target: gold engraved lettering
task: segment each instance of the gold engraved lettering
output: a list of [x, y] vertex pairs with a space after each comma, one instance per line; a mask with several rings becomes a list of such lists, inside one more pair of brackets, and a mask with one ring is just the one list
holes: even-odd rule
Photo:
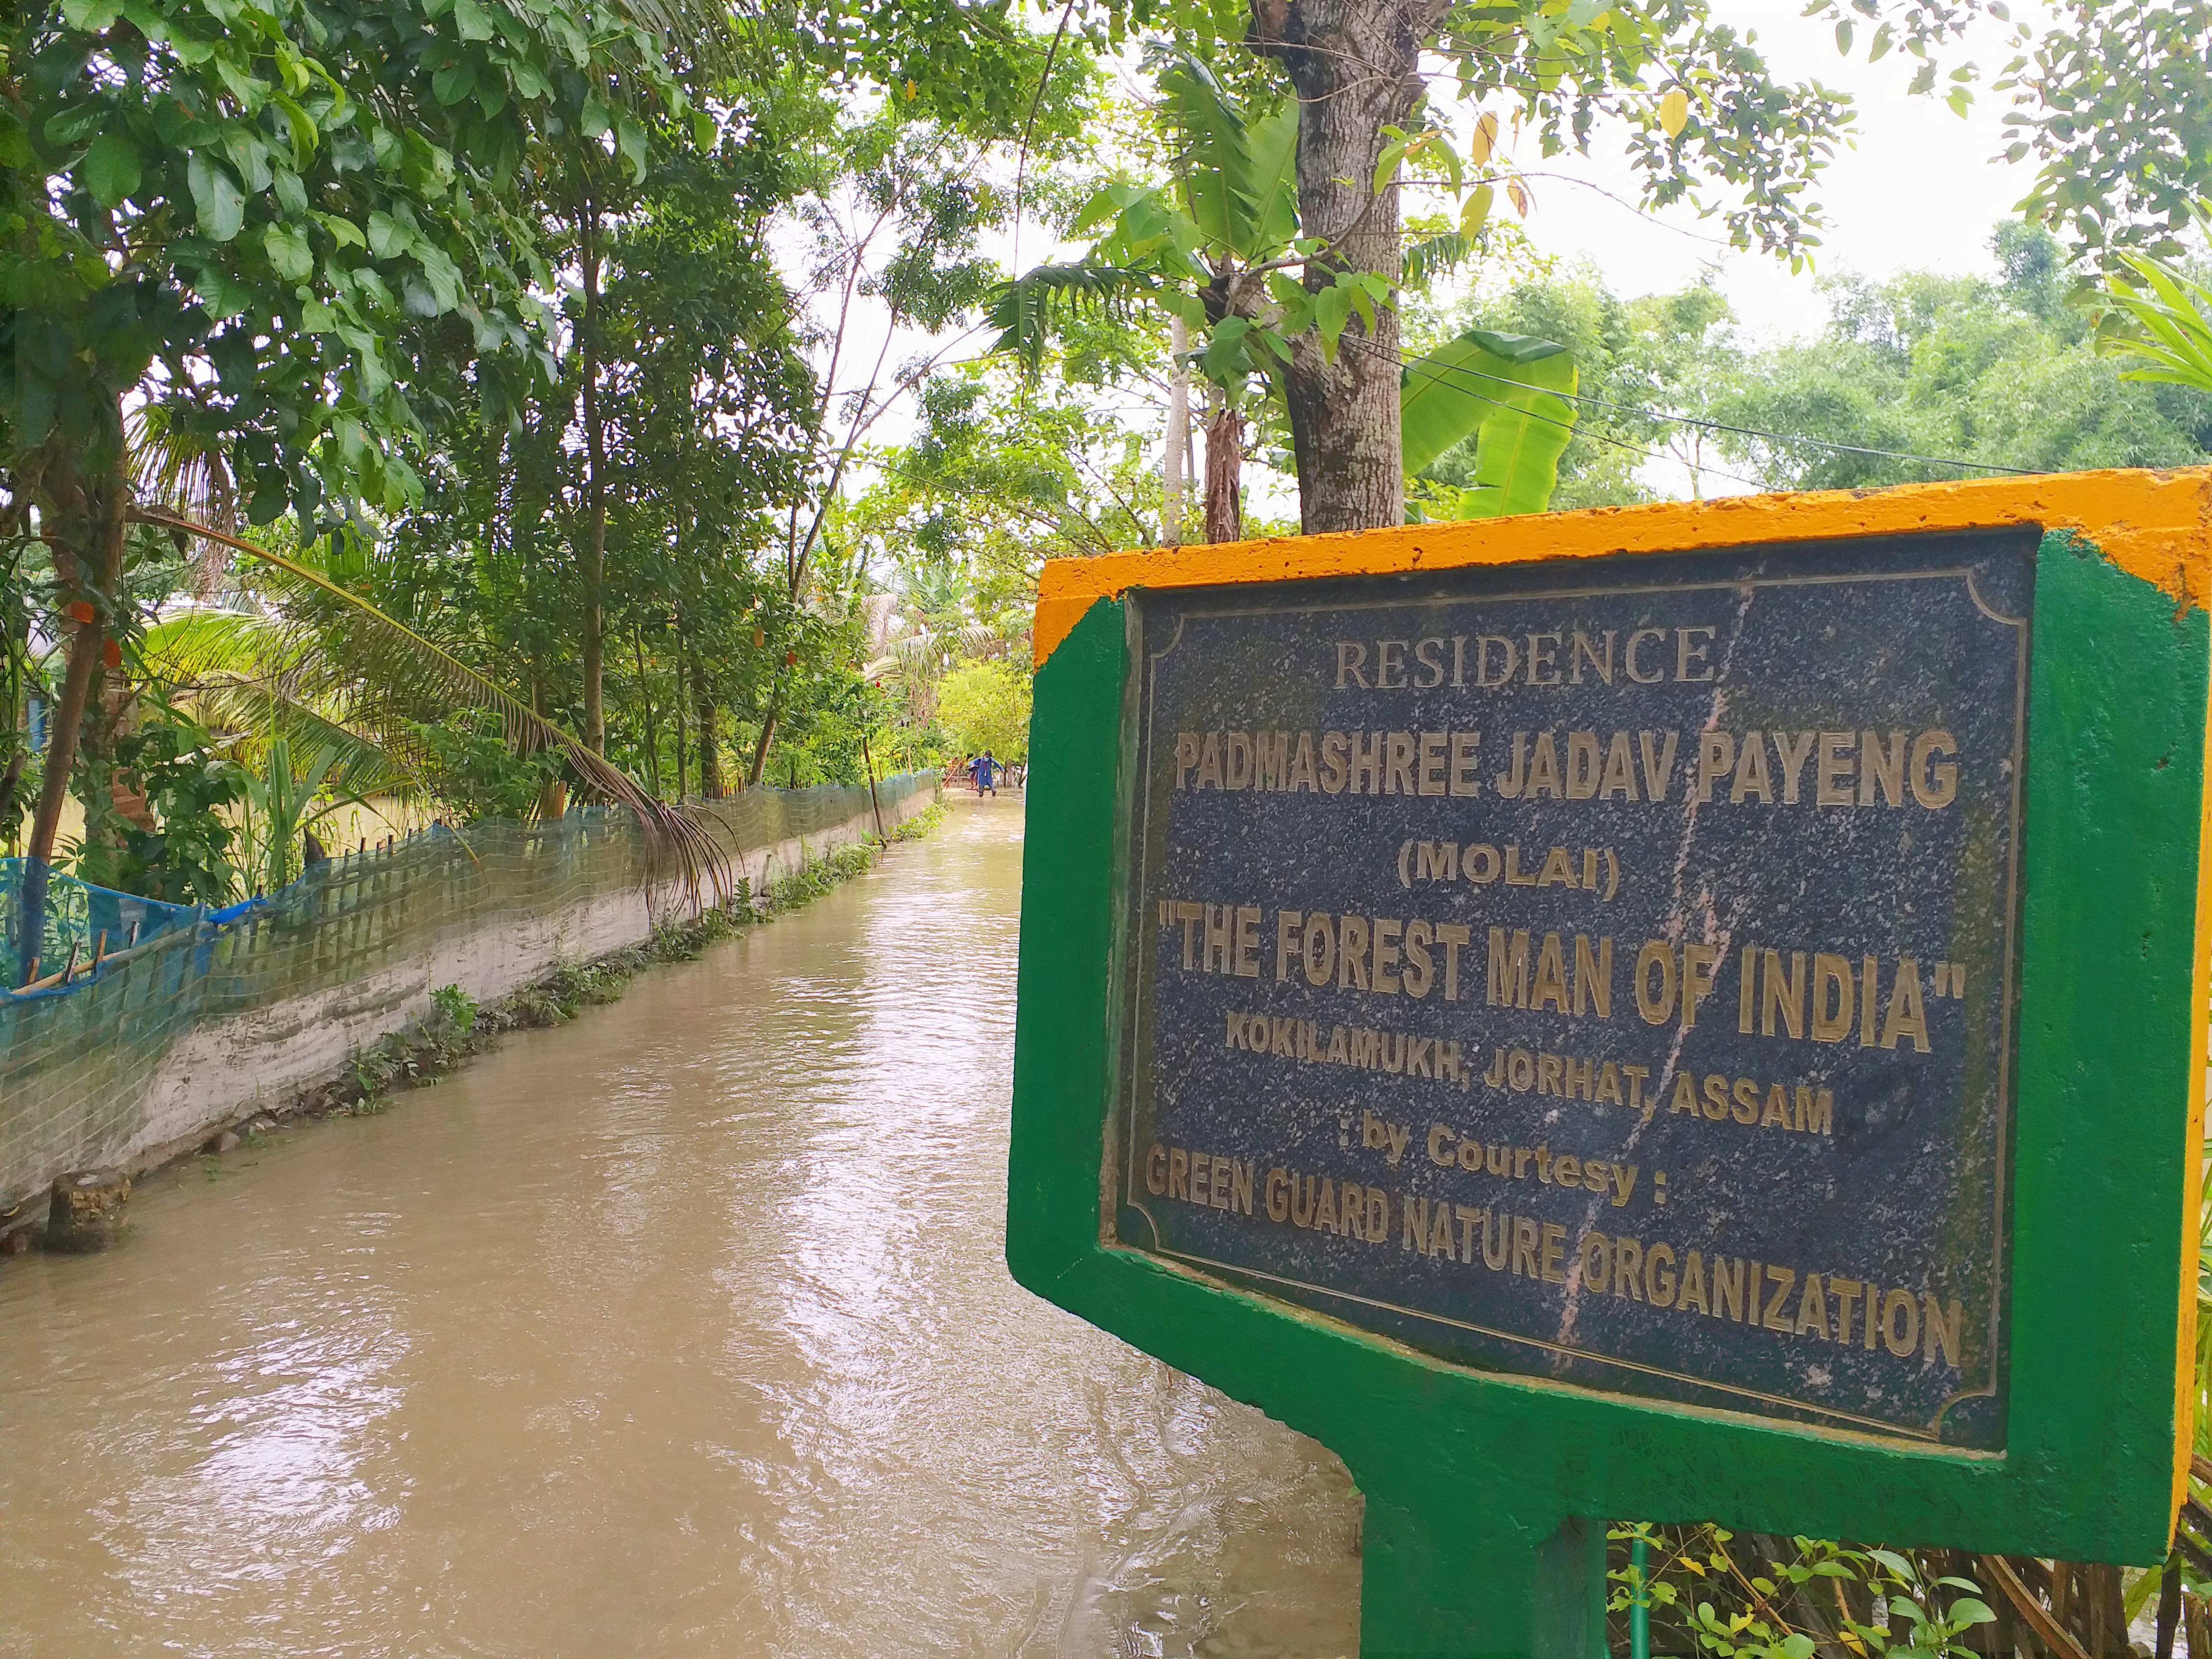
[[1636, 630], [1629, 635], [1624, 656], [1624, 671], [1628, 679], [1635, 684], [1650, 684], [1661, 683], [1664, 678], [1663, 669], [1656, 669], [1647, 674], [1639, 671], [1638, 651], [1644, 640], [1663, 641], [1667, 633], [1665, 629], [1646, 628]]
[[[1687, 683], [1709, 683], [1716, 679], [1716, 671], [1704, 659], [1717, 629], [1711, 626], [1690, 626], [1677, 629], [1678, 657], [1676, 680]], [[1692, 644], [1692, 635], [1705, 635], [1704, 642]], [[1694, 667], [1703, 672], [1692, 672]]]
[[1450, 795], [1456, 798], [1474, 797], [1480, 794], [1480, 786], [1475, 775], [1475, 769], [1479, 763], [1480, 732], [1455, 731], [1451, 733], [1449, 790]]
[[1333, 919], [1328, 913], [1312, 913], [1305, 921], [1303, 939], [1303, 963], [1308, 981], [1316, 987], [1328, 985], [1334, 975], [1336, 951]]
[[1234, 939], [1234, 972], [1237, 976], [1257, 978], [1260, 973], [1258, 927], [1263, 912], [1257, 907], [1245, 906], [1237, 908]]
[[1568, 733], [1565, 772], [1566, 797], [1570, 799], [1589, 799], [1597, 793], [1601, 766], [1601, 750], [1595, 732], [1577, 730]]
[[1530, 753], [1527, 783], [1522, 798], [1533, 799], [1548, 795], [1553, 799], [1564, 799], [1564, 790], [1558, 755], [1553, 732], [1548, 729], [1538, 733]]
[[1578, 685], [1583, 684], [1583, 670], [1585, 661], [1595, 671], [1602, 683], [1610, 686], [1613, 682], [1613, 652], [1616, 632], [1612, 629], [1604, 630], [1602, 653], [1594, 646], [1589, 635], [1578, 629], [1573, 632], [1570, 664], [1570, 683]]
[[1446, 732], [1423, 732], [1418, 736], [1417, 788], [1419, 795], [1441, 797], [1446, 794], [1446, 754], [1449, 735]]
[[1700, 749], [1694, 798], [1699, 805], [1711, 802], [1714, 784], [1730, 775], [1735, 761], [1735, 741], [1731, 734], [1724, 731], [1711, 730], [1700, 733]]
[[1526, 1009], [1528, 1006], [1529, 983], [1529, 933], [1522, 929], [1508, 935], [1505, 929], [1492, 927], [1489, 931], [1488, 954], [1488, 1005]]
[[1355, 732], [1350, 734], [1350, 793], [1376, 795], [1382, 793], [1382, 764], [1387, 748], [1387, 734], [1382, 732], [1363, 733]]
[[1784, 974], [1780, 952], [1768, 948], [1763, 954], [1760, 1026], [1762, 1036], [1776, 1036], [1776, 1018], [1778, 1013], [1788, 1037], [1800, 1040], [1804, 1035], [1804, 1014], [1807, 987], [1805, 952], [1792, 951], [1788, 971]]
[[1789, 734], [1778, 732], [1774, 734], [1774, 741], [1783, 779], [1783, 803], [1795, 805], [1800, 802], [1801, 775], [1816, 740], [1817, 733], [1811, 732], [1796, 732], [1794, 742]]
[[[1663, 802], [1666, 799], [1672, 775], [1680, 734], [1677, 731], [1669, 730], [1662, 733], [1644, 731], [1638, 733], [1646, 799], [1654, 803]], [[1655, 739], [1663, 737], [1664, 744], [1655, 749]]]
[[1773, 795], [1766, 761], [1766, 748], [1761, 732], [1753, 729], [1744, 734], [1730, 791], [1731, 802], [1740, 804], [1754, 796], [1763, 804], [1772, 804]]
[[1620, 799], [1629, 801], [1638, 800], [1633, 764], [1627, 732], [1614, 732], [1607, 747], [1597, 788], [1598, 797], [1602, 799]]
[[1829, 953], [1814, 953], [1811, 1033], [1814, 1041], [1832, 1043], [1843, 1040], [1852, 1025], [1854, 988], [1850, 966], [1846, 957]]
[[1816, 803], [1823, 806], [1846, 806], [1854, 805], [1856, 799], [1853, 787], [1855, 758], [1850, 752], [1855, 735], [1849, 732], [1821, 732], [1819, 735], [1815, 765]]
[[[1673, 952], [1663, 941], [1652, 940], [1639, 951], [1632, 981], [1639, 1014], [1647, 1024], [1656, 1026], [1666, 1023], [1673, 1017], [1677, 993], [1676, 970]], [[1501, 930], [1492, 929], [1493, 960]], [[1494, 994], [1491, 1000], [1495, 1004], [1498, 1000]]]
[[1933, 762], [1936, 755], [1954, 756], [1957, 751], [1955, 742], [1947, 731], [1936, 730], [1923, 733], [1913, 744], [1910, 765], [1910, 782], [1915, 799], [1923, 807], [1936, 811], [1948, 805], [1957, 796], [1958, 766], [1953, 761]]
[[1613, 1242], [1613, 1295], [1640, 1302], [1644, 1299], [1642, 1276], [1643, 1251], [1640, 1241], [1632, 1238], [1617, 1237]]
[[1857, 803], [1864, 807], [1875, 805], [1877, 787], [1887, 804], [1893, 807], [1902, 805], [1907, 732], [1893, 730], [1890, 743], [1886, 748], [1878, 732], [1869, 730], [1863, 732]]
[[1386, 737], [1385, 781], [1382, 793], [1411, 796], [1416, 793], [1414, 770], [1417, 745], [1414, 733], [1392, 731]]

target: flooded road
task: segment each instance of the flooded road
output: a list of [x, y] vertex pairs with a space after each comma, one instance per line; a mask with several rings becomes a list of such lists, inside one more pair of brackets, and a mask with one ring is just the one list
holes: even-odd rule
[[1006, 1276], [1001, 1247], [1022, 840], [1018, 801], [958, 802], [944, 829], [809, 907], [689, 964], [648, 972], [621, 1002], [506, 1044], [382, 1115], [289, 1130], [283, 1143], [155, 1177], [133, 1201], [134, 1237], [110, 1256], [0, 1261], [0, 1659], [35, 1655], [1005, 1656], [1342, 1655], [1356, 1645], [1358, 1498], [1326, 1452], [1030, 1297]]

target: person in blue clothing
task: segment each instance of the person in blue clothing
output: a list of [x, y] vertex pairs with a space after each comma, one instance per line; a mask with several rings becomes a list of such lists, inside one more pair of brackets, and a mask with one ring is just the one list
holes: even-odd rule
[[987, 793], [996, 796], [995, 777], [998, 767], [992, 755], [988, 750], [972, 763], [971, 769], [979, 798]]

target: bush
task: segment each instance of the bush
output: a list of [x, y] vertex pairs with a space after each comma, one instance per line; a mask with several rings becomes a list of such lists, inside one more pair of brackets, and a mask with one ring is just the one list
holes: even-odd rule
[[[151, 831], [108, 811], [96, 815], [101, 836], [88, 833], [78, 860], [78, 874], [87, 882], [169, 903], [221, 906], [234, 897], [239, 885], [234, 865], [236, 835], [228, 811], [245, 797], [248, 781], [240, 766], [214, 756], [209, 732], [186, 717], [167, 710], [117, 741], [115, 755], [118, 779], [137, 785], [156, 823]], [[100, 802], [104, 792], [94, 791], [91, 799]]]

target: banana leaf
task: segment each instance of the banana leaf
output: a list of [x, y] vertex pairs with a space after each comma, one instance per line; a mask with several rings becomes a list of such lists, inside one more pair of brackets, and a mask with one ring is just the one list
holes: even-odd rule
[[1556, 485], [1559, 463], [1571, 437], [1576, 414], [1577, 368], [1571, 351], [1557, 343], [1474, 329], [1407, 366], [1401, 387], [1401, 431], [1404, 471], [1416, 475], [1472, 434], [1476, 439], [1475, 478], [1455, 517], [1472, 519], [1545, 511]]

